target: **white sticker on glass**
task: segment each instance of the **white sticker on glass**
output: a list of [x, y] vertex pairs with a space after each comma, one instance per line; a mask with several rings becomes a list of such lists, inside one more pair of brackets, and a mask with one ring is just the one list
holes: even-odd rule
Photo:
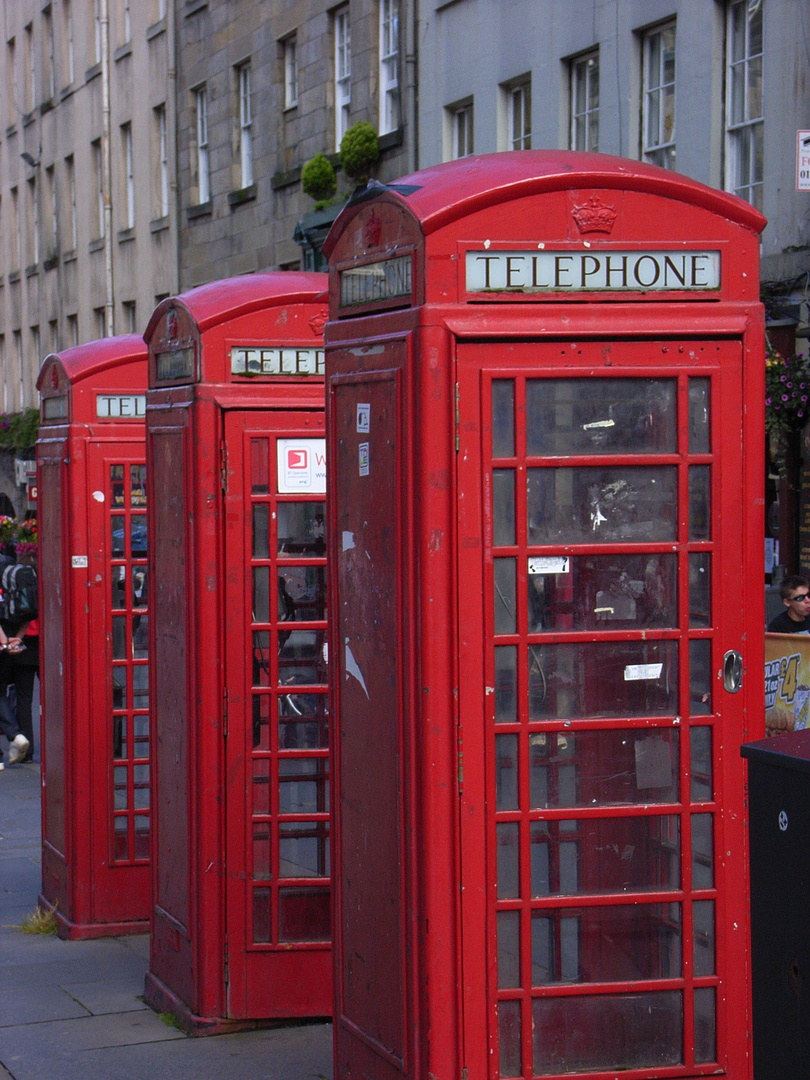
[[656, 680], [661, 677], [663, 663], [654, 663], [651, 664], [627, 665], [624, 670], [624, 681]]

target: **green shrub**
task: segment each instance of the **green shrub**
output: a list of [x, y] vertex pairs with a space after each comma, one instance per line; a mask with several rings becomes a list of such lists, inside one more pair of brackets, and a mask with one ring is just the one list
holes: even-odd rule
[[380, 153], [377, 135], [371, 124], [365, 121], [359, 121], [348, 128], [340, 143], [340, 159], [343, 170], [347, 176], [358, 184], [364, 184], [368, 181], [372, 167], [378, 161]]
[[0, 415], [0, 449], [10, 450], [16, 452], [32, 449], [36, 442], [40, 416], [38, 408], [30, 408], [20, 412]]
[[316, 208], [321, 209], [336, 194], [337, 185], [334, 167], [322, 152], [318, 152], [313, 158], [306, 162], [301, 171], [301, 180], [304, 193], [316, 200]]

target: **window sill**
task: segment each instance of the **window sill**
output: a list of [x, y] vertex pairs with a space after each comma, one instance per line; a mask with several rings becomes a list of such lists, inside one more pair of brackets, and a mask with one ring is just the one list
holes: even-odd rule
[[232, 191], [228, 195], [228, 205], [233, 209], [245, 203], [255, 200], [257, 196], [257, 186], [255, 183], [246, 187]]
[[16, 124], [10, 124], [6, 129], [5, 134], [7, 138], [11, 137], [15, 135], [17, 130]]
[[59, 98], [60, 102], [63, 101], [72, 95], [74, 91], [74, 85], [71, 83], [60, 90], [59, 94]]
[[402, 125], [392, 131], [386, 133], [378, 137], [378, 144], [381, 153], [387, 150], [397, 148], [403, 145], [404, 131]]
[[114, 62], [117, 62], [132, 54], [132, 45], [131, 41], [123, 44], [116, 49], [113, 55]]
[[39, 272], [39, 267], [37, 263], [26, 266], [25, 273], [26, 278], [37, 276]]
[[187, 17], [207, 8], [208, 6], [208, 0], [186, 0], [184, 15]]
[[45, 116], [48, 112], [52, 111], [55, 106], [54, 98], [49, 98], [41, 104], [40, 109], [40, 116]]
[[99, 61], [86, 70], [85, 75], [85, 83], [88, 83], [97, 77], [101, 74], [101, 62]]
[[166, 16], [146, 29], [146, 38], [148, 42], [166, 32]]
[[36, 118], [36, 109], [30, 111], [23, 115], [22, 120], [22, 127], [25, 128], [29, 126], [33, 123]]
[[105, 244], [104, 237], [93, 240], [89, 242], [88, 249], [89, 253], [94, 253], [100, 251], [104, 249]]
[[53, 254], [44, 260], [43, 265], [43, 270], [47, 272], [55, 268], [59, 265], [59, 254]]
[[150, 230], [152, 234], [156, 234], [169, 228], [169, 216], [165, 216], [157, 219], [153, 219], [150, 223]]
[[20, 270], [14, 270], [8, 273], [8, 279], [9, 283], [16, 283], [20, 281], [21, 275]]
[[271, 178], [271, 189], [277, 190], [299, 182], [301, 174], [301, 165], [282, 172], [275, 173]]
[[134, 240], [135, 236], [135, 230], [134, 225], [125, 229], [119, 230], [116, 237], [119, 244], [128, 242]]
[[65, 252], [62, 258], [63, 265], [77, 260], [77, 252], [75, 248], [69, 250]]
[[212, 212], [212, 202], [210, 199], [203, 203], [199, 203], [188, 207], [186, 211], [187, 220], [193, 220], [205, 217], [211, 216]]

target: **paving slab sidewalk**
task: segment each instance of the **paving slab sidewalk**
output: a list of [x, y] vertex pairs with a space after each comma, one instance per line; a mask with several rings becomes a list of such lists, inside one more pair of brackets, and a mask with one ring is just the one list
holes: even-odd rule
[[35, 909], [40, 887], [40, 765], [34, 763], [8, 767], [0, 775], [0, 1080], [223, 1080], [332, 1080], [332, 1025], [319, 1022], [202, 1038], [189, 1038], [168, 1024], [141, 1001], [148, 962], [148, 935], [66, 942], [55, 936], [22, 934], [19, 924]]

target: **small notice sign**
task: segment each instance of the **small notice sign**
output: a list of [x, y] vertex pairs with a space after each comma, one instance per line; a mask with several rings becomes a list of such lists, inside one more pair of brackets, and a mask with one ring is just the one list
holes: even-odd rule
[[278, 493], [309, 493], [324, 494], [326, 489], [325, 439], [279, 439], [277, 443], [278, 463]]
[[810, 191], [810, 130], [799, 130], [797, 133], [797, 156], [796, 189], [800, 191]]

